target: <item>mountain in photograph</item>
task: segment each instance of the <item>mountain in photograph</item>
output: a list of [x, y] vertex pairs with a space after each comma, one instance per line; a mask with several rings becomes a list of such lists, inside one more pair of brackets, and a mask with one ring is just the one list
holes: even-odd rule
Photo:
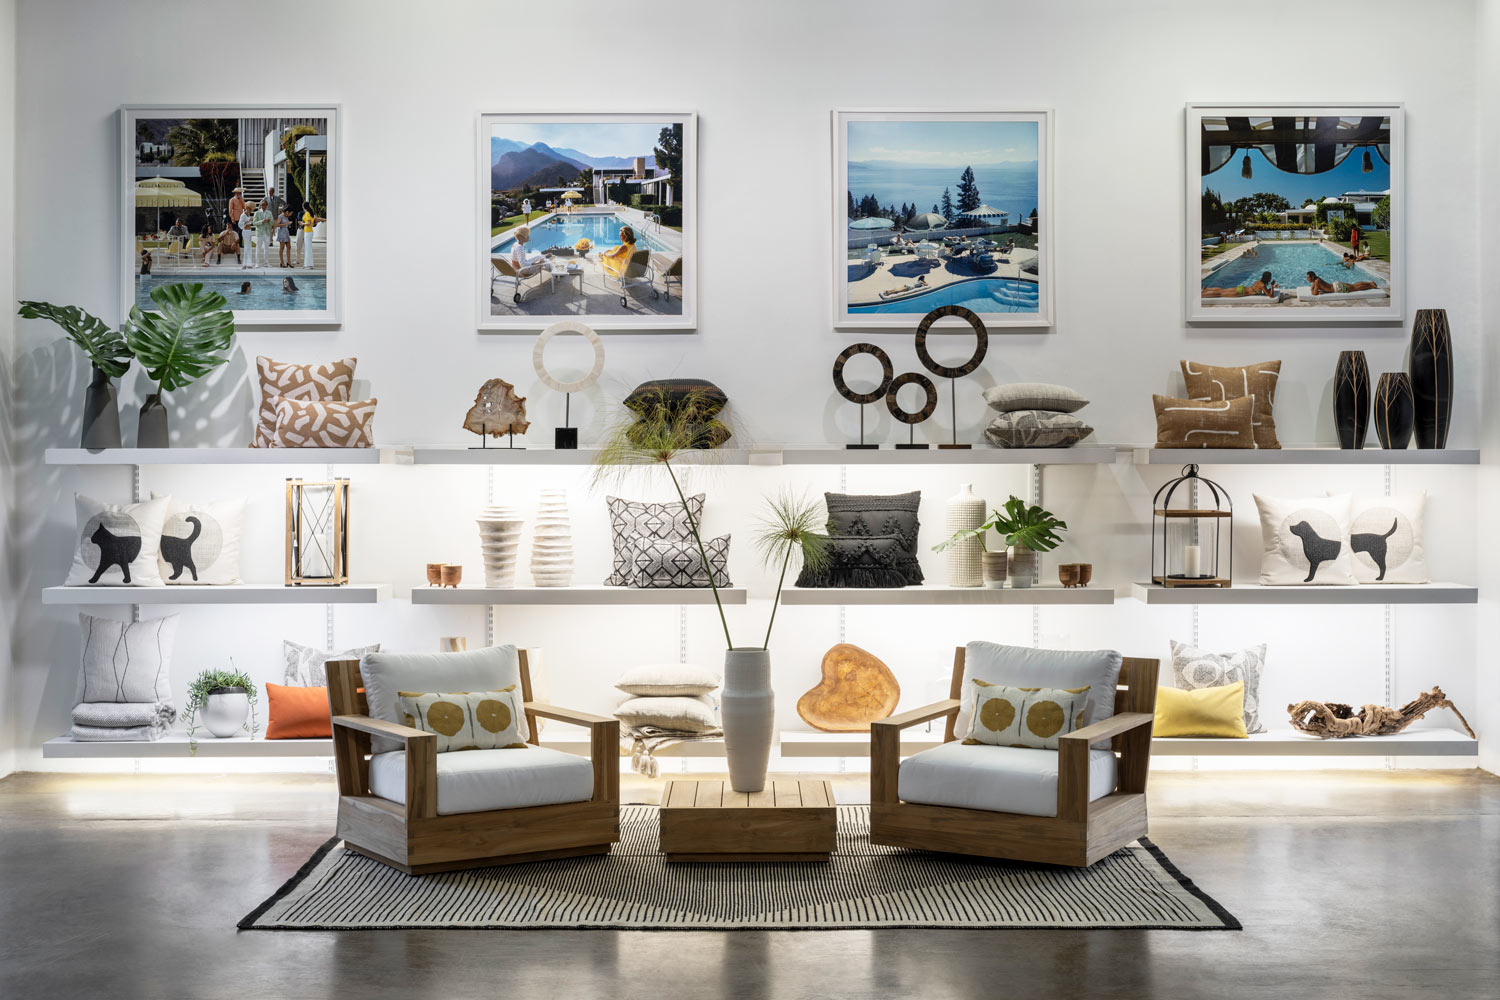
[[[590, 167], [606, 169], [631, 169], [634, 163], [635, 156], [589, 156], [571, 148], [558, 148], [556, 152]], [[655, 159], [652, 153], [644, 153], [645, 167], [648, 171], [655, 171]]]
[[[491, 187], [497, 191], [509, 190], [525, 186], [556, 186], [560, 176], [565, 184], [576, 181], [581, 171], [589, 168], [630, 169], [634, 162], [634, 156], [589, 156], [570, 148], [557, 149], [541, 141], [528, 145], [514, 140], [492, 137], [491, 150]], [[654, 156], [645, 154], [647, 170], [655, 170]]]

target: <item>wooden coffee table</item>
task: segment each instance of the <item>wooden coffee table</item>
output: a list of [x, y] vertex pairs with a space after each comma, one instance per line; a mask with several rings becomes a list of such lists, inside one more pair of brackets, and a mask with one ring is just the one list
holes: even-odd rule
[[836, 846], [836, 810], [831, 784], [823, 780], [769, 779], [761, 793], [734, 793], [724, 780], [669, 780], [660, 801], [660, 847], [668, 862], [826, 862]]

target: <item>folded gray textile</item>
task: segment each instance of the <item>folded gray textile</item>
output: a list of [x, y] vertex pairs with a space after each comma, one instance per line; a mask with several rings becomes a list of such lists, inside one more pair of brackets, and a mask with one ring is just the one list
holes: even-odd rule
[[101, 728], [130, 728], [159, 725], [169, 726], [175, 721], [177, 714], [175, 707], [168, 702], [144, 703], [131, 703], [85, 702], [77, 705], [72, 712], [72, 722], [76, 725]]
[[622, 742], [628, 740], [631, 745], [632, 768], [637, 772], [654, 777], [659, 774], [659, 767], [654, 758], [655, 753], [665, 748], [679, 744], [723, 739], [722, 729], [705, 732], [686, 732], [670, 730], [653, 726], [632, 727], [626, 726], [622, 728]]
[[75, 723], [72, 728], [71, 737], [76, 742], [140, 741], [145, 742], [159, 740], [170, 732], [170, 723], [163, 723], [130, 727], [104, 727], [83, 725]]

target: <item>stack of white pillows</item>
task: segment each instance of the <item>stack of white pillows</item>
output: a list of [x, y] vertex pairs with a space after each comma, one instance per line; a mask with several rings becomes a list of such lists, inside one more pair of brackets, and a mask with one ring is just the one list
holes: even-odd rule
[[660, 771], [653, 754], [668, 745], [722, 738], [716, 693], [720, 685], [720, 675], [708, 669], [690, 664], [652, 664], [635, 667], [625, 672], [616, 685], [625, 697], [614, 713], [623, 726], [623, 735], [633, 739], [632, 764], [637, 772], [655, 777]]
[[1044, 383], [1010, 383], [987, 388], [983, 394], [986, 403], [997, 413], [985, 430], [985, 436], [992, 445], [1002, 448], [1045, 448], [1070, 447], [1093, 432], [1093, 427], [1074, 414], [1090, 401], [1078, 392], [1063, 386]]

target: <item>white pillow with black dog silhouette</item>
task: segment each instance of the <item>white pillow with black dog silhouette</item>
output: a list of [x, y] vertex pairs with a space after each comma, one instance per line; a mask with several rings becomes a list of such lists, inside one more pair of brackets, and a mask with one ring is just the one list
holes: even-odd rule
[[161, 535], [159, 553], [159, 572], [166, 585], [230, 585], [240, 583], [240, 562], [242, 528], [246, 501], [240, 499], [191, 503], [175, 500], [170, 502]]
[[75, 494], [77, 530], [73, 563], [65, 585], [163, 586], [158, 566], [158, 554], [161, 533], [170, 501], [170, 497], [159, 497], [140, 503], [115, 505], [80, 494]]
[[1355, 585], [1349, 539], [1351, 497], [1347, 494], [1316, 498], [1282, 498], [1264, 497], [1257, 494], [1254, 498], [1259, 511], [1263, 544], [1260, 583], [1264, 585]]
[[1424, 525], [1425, 491], [1417, 494], [1395, 497], [1354, 497], [1351, 503], [1349, 538], [1355, 579], [1362, 584], [1424, 584], [1429, 582], [1425, 553]]

